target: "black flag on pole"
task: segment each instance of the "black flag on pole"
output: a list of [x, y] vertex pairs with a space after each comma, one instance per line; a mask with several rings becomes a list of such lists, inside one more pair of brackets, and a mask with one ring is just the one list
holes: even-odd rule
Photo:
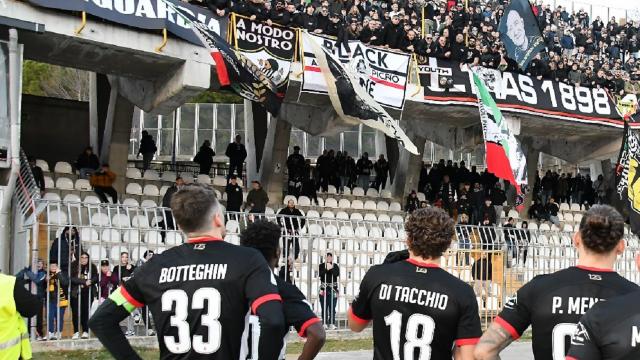
[[219, 81], [222, 86], [229, 86], [241, 96], [246, 99], [260, 103], [273, 115], [277, 116], [282, 100], [277, 95], [277, 87], [262, 71], [259, 67], [233, 48], [220, 36], [212, 31], [190, 14], [175, 6], [167, 1], [168, 6], [172, 7], [178, 15], [185, 19], [197, 37], [210, 52], [215, 62]]
[[515, 60], [521, 69], [526, 69], [529, 63], [535, 55], [545, 48], [544, 41], [536, 19], [528, 0], [513, 0], [505, 10], [498, 27], [500, 38], [504, 44], [510, 58]]
[[640, 234], [640, 140], [637, 130], [632, 130], [629, 126], [629, 119], [627, 118], [625, 122], [623, 140], [618, 162], [616, 168], [616, 185], [618, 194], [623, 206], [628, 212], [629, 219], [632, 233], [636, 234]]

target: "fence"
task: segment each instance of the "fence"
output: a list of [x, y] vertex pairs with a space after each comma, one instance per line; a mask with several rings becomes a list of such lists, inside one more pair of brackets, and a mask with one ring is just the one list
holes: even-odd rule
[[[44, 214], [40, 221], [39, 258], [48, 263], [57, 259], [62, 271], [40, 287], [44, 306], [49, 309], [40, 321], [41, 328], [46, 318], [54, 333], [60, 329], [54, 326], [56, 318], [69, 319], [56, 314], [66, 310], [58, 304], [70, 303], [78, 332], [86, 331], [81, 326], [97, 299], [104, 298], [121, 280], [129, 275], [129, 263], [134, 265], [143, 263], [149, 250], [157, 254], [184, 241], [183, 235], [174, 229], [171, 211], [165, 208], [144, 208], [119, 205], [49, 202], [42, 202]], [[240, 232], [258, 218], [282, 224], [283, 260], [280, 275], [298, 286], [308, 299], [318, 314], [326, 313], [325, 320], [330, 323], [335, 303], [335, 325], [340, 329], [346, 328], [346, 312], [349, 304], [358, 292], [360, 281], [371, 266], [382, 263], [388, 253], [404, 249], [404, 231], [402, 222], [379, 222], [283, 216], [271, 214], [226, 213], [226, 241], [238, 245]], [[442, 267], [454, 275], [474, 286], [483, 323], [488, 323], [500, 310], [506, 297], [535, 276], [556, 271], [574, 264], [577, 256], [571, 242], [572, 233], [552, 231], [458, 225], [456, 229], [456, 239], [442, 260]], [[636, 236], [626, 236], [628, 249], [619, 259], [616, 270], [632, 281], [640, 280], [633, 261], [633, 252], [639, 249]], [[152, 320], [144, 310], [122, 324], [132, 334], [145, 335], [151, 327]], [[320, 268], [328, 251], [332, 253], [339, 272], [337, 279], [320, 277]], [[110, 265], [100, 269], [101, 260], [108, 260]], [[87, 285], [86, 280], [92, 280], [96, 285]], [[68, 330], [62, 336], [69, 337], [72, 332]]]

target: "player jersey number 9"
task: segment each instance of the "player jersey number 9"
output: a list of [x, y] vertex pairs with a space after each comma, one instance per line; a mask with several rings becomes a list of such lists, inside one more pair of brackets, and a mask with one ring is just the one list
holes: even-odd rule
[[552, 344], [553, 360], [564, 360], [568, 349], [565, 348], [567, 338], [572, 336], [577, 328], [577, 325], [572, 323], [559, 323], [553, 328], [552, 337]]
[[[405, 340], [403, 348], [403, 359], [408, 360], [429, 360], [431, 357], [431, 346], [435, 329], [435, 322], [430, 316], [416, 313], [408, 317], [405, 333]], [[400, 360], [401, 331], [402, 325], [402, 313], [395, 310], [384, 318], [386, 325], [390, 327], [390, 342], [393, 356], [393, 360]], [[420, 350], [418, 359], [414, 358], [415, 348], [421, 349]], [[419, 336], [420, 327], [422, 329], [421, 336]]]
[[189, 352], [192, 348], [196, 353], [203, 354], [211, 354], [216, 352], [220, 348], [221, 342], [221, 332], [222, 328], [219, 321], [221, 304], [221, 297], [219, 291], [214, 288], [199, 288], [193, 295], [190, 307], [194, 310], [203, 310], [206, 302], [208, 308], [203, 313], [200, 320], [201, 326], [208, 329], [207, 341], [205, 342], [202, 335], [195, 335], [191, 339], [189, 323], [187, 321], [189, 310], [189, 299], [187, 294], [184, 290], [176, 289], [169, 290], [163, 293], [161, 301], [162, 305], [162, 312], [171, 312], [175, 303], [175, 308], [174, 315], [170, 317], [170, 323], [172, 327], [176, 327], [178, 331], [177, 338], [173, 336], [164, 336], [164, 342], [166, 347], [171, 353], [180, 354]]

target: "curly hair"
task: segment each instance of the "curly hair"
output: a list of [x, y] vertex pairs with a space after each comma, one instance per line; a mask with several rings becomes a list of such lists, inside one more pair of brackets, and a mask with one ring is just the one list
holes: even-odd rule
[[246, 229], [240, 233], [240, 243], [242, 246], [254, 248], [260, 251], [268, 262], [279, 257], [279, 241], [281, 234], [281, 227], [274, 223], [264, 220], [259, 220], [248, 225]]
[[434, 259], [440, 257], [449, 248], [455, 233], [454, 221], [444, 210], [434, 207], [420, 208], [407, 217], [405, 225], [405, 231], [410, 251], [414, 254], [421, 257]]
[[586, 248], [596, 253], [601, 254], [609, 253], [618, 245], [624, 234], [624, 220], [620, 213], [612, 207], [607, 205], [595, 205], [588, 210], [583, 217], [580, 223], [579, 231], [583, 243]]
[[214, 190], [209, 186], [201, 184], [190, 184], [185, 186], [174, 194], [171, 200], [171, 208], [176, 221], [180, 229], [187, 233], [202, 231], [208, 229], [215, 214], [221, 210]]

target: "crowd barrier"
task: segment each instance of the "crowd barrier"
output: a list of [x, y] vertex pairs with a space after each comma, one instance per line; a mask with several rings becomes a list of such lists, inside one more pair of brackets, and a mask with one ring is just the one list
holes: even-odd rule
[[[47, 264], [57, 256], [63, 271], [59, 274], [63, 291], [56, 288], [57, 283], [46, 281], [43, 288], [43, 313], [40, 325], [53, 322], [56, 318], [64, 318], [61, 337], [66, 338], [73, 336], [70, 320], [78, 318], [81, 324], [102, 299], [121, 282], [121, 276], [109, 278], [100, 268], [101, 260], [108, 260], [111, 276], [118, 266], [123, 252], [128, 252], [128, 262], [134, 265], [142, 265], [146, 251], [151, 250], [158, 254], [170, 247], [181, 244], [185, 239], [184, 235], [173, 227], [174, 222], [170, 208], [148, 208], [103, 204], [67, 203], [43, 200], [38, 205], [44, 209], [39, 218], [37, 244], [32, 244], [40, 258]], [[241, 231], [258, 218], [281, 223], [283, 248], [280, 273], [299, 288], [307, 297], [317, 314], [340, 329], [347, 329], [346, 313], [350, 303], [358, 293], [360, 283], [367, 270], [372, 266], [383, 262], [388, 253], [405, 249], [404, 223], [382, 222], [282, 216], [274, 214], [230, 213], [226, 213], [226, 241], [239, 245]], [[453, 243], [442, 259], [441, 267], [474, 287], [483, 324], [487, 324], [497, 315], [507, 297], [536, 275], [546, 274], [574, 265], [577, 255], [569, 232], [458, 225]], [[640, 279], [633, 260], [634, 252], [639, 250], [638, 238], [632, 235], [625, 235], [627, 249], [619, 258], [616, 269], [621, 275], [637, 283]], [[153, 321], [146, 309], [141, 309], [123, 323], [123, 331], [128, 331], [130, 335], [152, 335]], [[339, 272], [336, 282], [321, 278], [319, 269], [328, 252], [332, 253]], [[86, 276], [78, 276], [78, 262], [84, 250], [90, 255], [87, 261], [94, 265]], [[74, 227], [78, 230], [67, 251], [59, 239], [64, 230]], [[85, 286], [88, 278], [103, 286]], [[68, 314], [61, 317], [56, 312]], [[81, 335], [84, 330], [80, 327], [78, 331]], [[335, 304], [335, 316], [332, 310]]]

